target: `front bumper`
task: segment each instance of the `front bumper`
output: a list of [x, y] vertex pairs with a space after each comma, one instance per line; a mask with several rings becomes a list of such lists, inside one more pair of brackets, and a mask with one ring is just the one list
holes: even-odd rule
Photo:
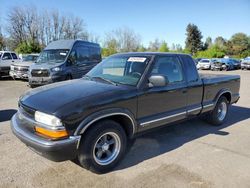
[[26, 80], [28, 79], [28, 72], [22, 71], [16, 71], [10, 70], [9, 75], [13, 78], [27, 79]]
[[64, 75], [52, 75], [54, 76], [46, 77], [29, 77], [29, 85], [34, 86], [39, 86], [49, 84], [56, 82], [62, 81], [65, 80], [66, 76]]
[[[12, 131], [20, 140], [37, 153], [53, 161], [63, 161], [72, 159], [76, 158], [78, 145], [81, 137], [79, 136], [70, 136], [69, 138], [55, 141], [46, 139], [39, 136], [24, 127], [28, 125], [24, 122], [26, 121], [21, 121], [18, 117], [18, 112], [12, 117], [11, 122], [11, 127]], [[27, 123], [29, 124], [30, 122]]]

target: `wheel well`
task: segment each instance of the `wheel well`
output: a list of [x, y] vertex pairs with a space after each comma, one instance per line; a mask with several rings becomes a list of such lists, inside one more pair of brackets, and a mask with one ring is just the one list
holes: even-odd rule
[[224, 93], [220, 96], [225, 96], [229, 103], [231, 102], [231, 93], [230, 92], [226, 92]]
[[131, 119], [128, 117], [124, 115], [111, 115], [113, 116], [109, 116], [98, 120], [94, 122], [85, 130], [83, 134], [85, 134], [93, 125], [93, 124], [97, 123], [101, 121], [108, 120], [112, 120], [120, 124], [125, 131], [126, 135], [130, 138], [132, 138], [134, 133], [134, 128], [135, 128]]

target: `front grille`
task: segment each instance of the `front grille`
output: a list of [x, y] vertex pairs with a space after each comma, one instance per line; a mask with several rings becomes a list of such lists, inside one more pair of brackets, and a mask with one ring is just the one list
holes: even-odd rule
[[49, 77], [49, 71], [45, 69], [35, 69], [31, 71], [31, 75], [34, 77]]
[[9, 71], [10, 69], [10, 67], [0, 67], [0, 70], [5, 71]]
[[19, 111], [24, 115], [30, 118], [34, 118], [35, 112], [35, 110], [21, 103], [19, 103]]
[[27, 72], [28, 71], [28, 67], [19, 67], [15, 66], [14, 69], [16, 71], [22, 71]]

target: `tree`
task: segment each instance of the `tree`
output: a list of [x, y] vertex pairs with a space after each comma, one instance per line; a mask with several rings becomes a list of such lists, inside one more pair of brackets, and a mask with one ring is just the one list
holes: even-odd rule
[[156, 38], [154, 41], [150, 41], [148, 49], [150, 50], [148, 51], [154, 51], [152, 52], [156, 51], [160, 51], [159, 50], [161, 44], [159, 40], [159, 39]]
[[242, 33], [237, 33], [233, 35], [230, 40], [232, 47], [231, 45], [232, 49], [232, 53], [235, 55], [238, 55], [242, 53], [244, 51], [248, 49], [250, 49], [249, 39], [246, 34]]
[[3, 50], [5, 47], [5, 41], [4, 37], [2, 33], [1, 26], [0, 27], [0, 50]]
[[8, 22], [7, 31], [11, 39], [13, 39], [13, 45], [14, 49], [18, 47], [21, 47], [39, 44], [38, 46], [45, 46], [52, 41], [62, 39], [75, 39], [79, 38], [87, 40], [88, 35], [82, 18], [76, 17], [72, 15], [60, 15], [57, 10], [51, 11], [46, 11], [40, 12], [33, 6], [29, 7], [25, 6], [25, 7], [16, 6], [11, 8], [9, 14], [8, 12], [7, 18]]
[[224, 37], [218, 36], [220, 37], [215, 38], [214, 44], [220, 48], [223, 49], [225, 49], [226, 45], [226, 39], [222, 38]]
[[104, 48], [108, 48], [107, 49], [111, 48], [111, 52], [130, 52], [137, 51], [139, 48], [141, 43], [140, 36], [133, 31], [132, 29], [125, 27], [121, 28], [119, 28], [112, 31], [106, 34], [104, 42]]
[[203, 49], [205, 50], [211, 47], [212, 45], [212, 38], [211, 37], [207, 37], [205, 42], [204, 45]]
[[202, 39], [202, 35], [201, 32], [196, 25], [192, 24], [188, 24], [186, 29], [186, 33], [187, 37], [185, 42], [186, 46], [186, 49], [192, 53], [194, 55], [197, 51], [201, 50], [203, 45], [201, 39]]
[[159, 49], [160, 52], [168, 52], [169, 50], [169, 49], [166, 42], [164, 40], [161, 44], [160, 48]]

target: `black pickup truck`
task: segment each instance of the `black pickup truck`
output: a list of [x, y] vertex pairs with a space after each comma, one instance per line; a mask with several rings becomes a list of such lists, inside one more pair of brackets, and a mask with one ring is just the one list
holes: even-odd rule
[[206, 115], [209, 122], [214, 125], [221, 125], [226, 118], [229, 105], [239, 100], [240, 77], [223, 75], [205, 75], [199, 76], [194, 61], [189, 55], [168, 53], [125, 53], [111, 56], [96, 66], [81, 79], [52, 84], [31, 90], [24, 95], [20, 97], [18, 112], [12, 117], [11, 124], [13, 133], [24, 143], [41, 155], [55, 161], [78, 159], [80, 165], [97, 173], [103, 173], [109, 171], [120, 161], [126, 150], [127, 141], [146, 130], [161, 126], [165, 126], [173, 122], [202, 115]]

